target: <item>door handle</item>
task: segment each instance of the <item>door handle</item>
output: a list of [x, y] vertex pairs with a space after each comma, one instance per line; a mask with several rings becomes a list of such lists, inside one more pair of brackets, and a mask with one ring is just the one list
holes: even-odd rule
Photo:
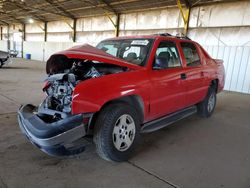
[[182, 81], [183, 80], [187, 79], [187, 77], [186, 73], [182, 73], [181, 76]]

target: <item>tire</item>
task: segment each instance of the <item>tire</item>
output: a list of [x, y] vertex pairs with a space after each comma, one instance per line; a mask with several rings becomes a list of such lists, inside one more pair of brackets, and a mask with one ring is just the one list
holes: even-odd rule
[[96, 150], [100, 157], [106, 160], [110, 161], [114, 161], [118, 162], [127, 161], [135, 151], [137, 145], [138, 145], [140, 138], [140, 122], [136, 110], [129, 105], [125, 103], [118, 103], [116, 104], [112, 104], [104, 108], [100, 113], [95, 124], [94, 131], [94, 141], [96, 145]]
[[3, 63], [1, 59], [0, 62], [0, 69], [3, 65]]
[[202, 117], [207, 118], [211, 117], [211, 116], [213, 113], [216, 106], [217, 97], [216, 96], [216, 91], [215, 87], [211, 86], [208, 90], [207, 96], [206, 97], [202, 102], [197, 105], [198, 113], [198, 115]]

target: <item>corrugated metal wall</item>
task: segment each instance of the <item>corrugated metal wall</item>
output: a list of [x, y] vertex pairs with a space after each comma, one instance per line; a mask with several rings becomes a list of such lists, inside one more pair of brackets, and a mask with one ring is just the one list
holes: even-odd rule
[[250, 93], [250, 47], [248, 46], [204, 46], [205, 48], [213, 58], [219, 59], [223, 59], [225, 68], [226, 75], [225, 90], [232, 91], [234, 91], [244, 93]]
[[189, 37], [200, 43], [208, 52], [213, 58], [219, 59], [223, 59], [226, 72], [225, 90], [250, 94], [250, 1], [240, 1], [239, 2], [197, 7], [192, 10], [190, 21], [190, 28]]

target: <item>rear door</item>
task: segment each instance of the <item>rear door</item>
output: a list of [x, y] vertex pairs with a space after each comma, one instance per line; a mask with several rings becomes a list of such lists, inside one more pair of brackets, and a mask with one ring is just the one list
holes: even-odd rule
[[208, 87], [207, 87], [205, 75], [204, 70], [204, 63], [206, 62], [202, 62], [201, 58], [201, 54], [199, 54], [199, 52], [198, 48], [195, 43], [191, 42], [180, 42], [180, 44], [182, 51], [185, 62], [186, 60], [186, 65], [184, 69], [185, 74], [186, 78], [186, 90], [187, 96], [186, 94], [187, 100], [185, 101], [186, 105], [184, 106], [190, 106], [195, 104], [203, 100], [206, 95]]
[[150, 112], [152, 119], [155, 119], [168, 114], [176, 111], [184, 107], [185, 103], [185, 96], [186, 92], [183, 80], [181, 76], [184, 71], [182, 65], [180, 58], [179, 52], [176, 46], [176, 43], [171, 41], [161, 41], [158, 46], [156, 52], [154, 61], [152, 66], [152, 70], [150, 72], [151, 83], [152, 87], [150, 93], [150, 102], [151, 100], [150, 108]]

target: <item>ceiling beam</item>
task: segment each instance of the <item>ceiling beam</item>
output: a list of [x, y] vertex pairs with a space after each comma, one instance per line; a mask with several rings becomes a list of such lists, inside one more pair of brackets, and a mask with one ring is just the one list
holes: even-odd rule
[[202, 0], [197, 0], [192, 4], [192, 8], [193, 7], [200, 3], [201, 1]]
[[190, 0], [184, 0], [185, 5], [188, 9], [189, 8], [192, 6], [190, 2], [188, 1]]
[[9, 3], [26, 12], [32, 16], [33, 18], [39, 21], [44, 22], [46, 21], [45, 18], [42, 17], [32, 13], [31, 15], [30, 11], [32, 11], [32, 8], [28, 8], [28, 6], [24, 3], [23, 2], [24, 6], [15, 1], [7, 1], [7, 3]]
[[60, 13], [46, 10], [44, 9], [38, 8], [34, 8], [32, 7], [33, 10], [41, 11], [42, 12], [51, 14], [59, 16], [65, 17], [69, 18], [66, 16], [65, 15], [65, 14]]
[[80, 8], [74, 9], [70, 9], [70, 11], [79, 10], [86, 10], [94, 8], [99, 8], [105, 11], [113, 12], [108, 6], [107, 8], [107, 4], [101, 3], [99, 1], [95, 1], [98, 3], [96, 4], [88, 0], [81, 0], [81, 1], [90, 5], [91, 6], [78, 7]]
[[44, 0], [56, 9], [59, 10], [64, 13], [65, 16], [71, 18], [71, 19], [75, 19], [75, 16], [73, 14], [66, 10], [60, 5], [53, 1], [49, 0]]
[[10, 24], [5, 21], [0, 20], [0, 22], [4, 24], [4, 25], [8, 25]]
[[116, 10], [115, 10], [113, 6], [112, 6], [105, 0], [99, 0], [99, 2], [100, 2], [107, 6], [111, 11], [112, 12], [116, 14], [118, 14]]
[[[92, 3], [85, 0], [83, 0], [81, 1], [89, 4], [92, 6], [80, 6], [77, 8], [72, 8], [68, 10], [71, 11], [80, 11], [87, 10], [95, 8], [99, 8], [110, 12], [110, 10], [107, 6], [107, 5], [103, 3], [95, 4]], [[136, 9], [132, 10], [127, 10], [119, 12], [118, 10], [115, 10], [119, 13], [134, 12], [138, 10], [140, 11], [143, 10], [157, 9], [160, 7], [153, 7], [154, 3], [155, 4], [162, 6], [160, 8], [164, 7], [162, 8], [170, 7], [165, 5], [163, 6], [160, 5], [164, 3], [165, 2], [151, 2], [150, 5], [153, 5], [149, 8], [138, 8], [142, 6], [139, 3]], [[109, 5], [113, 7], [114, 6], [119, 6], [123, 4], [137, 2], [140, 0], [124, 0], [122, 1], [121, 1], [109, 3]], [[177, 6], [173, 4], [172, 6]]]
[[67, 18], [69, 17], [65, 16], [65, 14], [60, 13], [52, 11], [48, 11], [47, 9], [38, 8], [34, 7], [29, 8], [30, 11], [40, 11], [47, 14], [52, 14], [64, 17], [68, 17]]
[[[19, 19], [18, 19], [13, 15], [11, 13], [3, 12], [5, 11], [0, 11], [0, 13], [5, 15], [12, 19], [13, 20], [14, 20], [18, 23], [24, 24], [23, 23], [23, 21]], [[3, 22], [3, 21], [2, 20], [2, 22]]]

